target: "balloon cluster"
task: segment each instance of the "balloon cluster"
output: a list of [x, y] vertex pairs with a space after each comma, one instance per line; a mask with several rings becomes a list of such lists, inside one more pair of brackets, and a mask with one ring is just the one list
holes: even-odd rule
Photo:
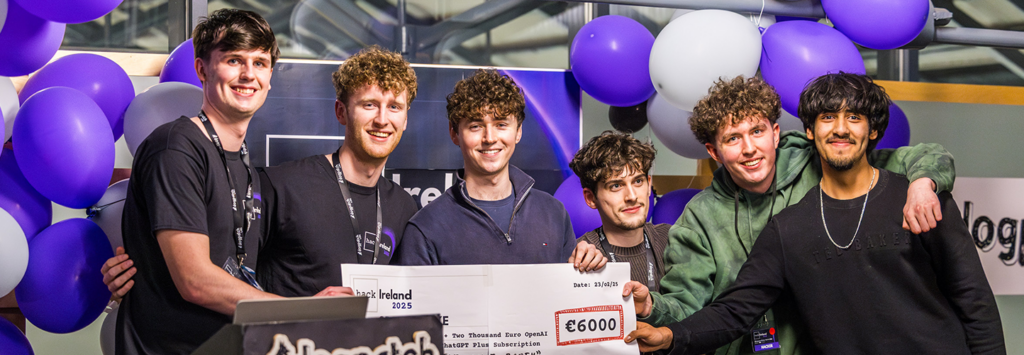
[[[928, 0], [821, 0], [822, 6], [835, 28], [819, 23], [814, 19], [778, 17], [761, 14], [740, 14], [719, 10], [677, 10], [655, 39], [641, 23], [622, 16], [602, 16], [584, 25], [573, 40], [570, 52], [571, 69], [581, 88], [600, 102], [610, 105], [609, 117], [614, 128], [629, 133], [649, 122], [653, 132], [665, 146], [677, 154], [694, 159], [708, 158], [705, 148], [696, 140], [688, 125], [689, 112], [708, 92], [716, 80], [728, 80], [738, 76], [751, 77], [759, 73], [776, 90], [786, 111], [795, 116], [803, 88], [812, 80], [824, 74], [842, 72], [866, 74], [864, 63], [854, 42], [873, 49], [892, 49], [908, 44], [922, 31], [930, 13]], [[909, 125], [904, 131], [896, 146], [909, 144]], [[647, 101], [646, 111], [638, 109], [636, 105]]]
[[[111, 13], [123, 0], [0, 0], [0, 68], [0, 137], [9, 144], [0, 151], [0, 285], [0, 297], [15, 291], [19, 307], [29, 321], [43, 330], [58, 333], [76, 332], [98, 318], [110, 297], [99, 270], [105, 260], [113, 255], [113, 245], [121, 245], [120, 225], [123, 202], [127, 193], [127, 180], [109, 187], [114, 165], [114, 142], [123, 134], [134, 149], [156, 127], [183, 115], [192, 115], [200, 110], [202, 99], [201, 85], [194, 69], [194, 56], [191, 42], [183, 43], [168, 59], [160, 83], [137, 97], [132, 82], [120, 65], [105, 57], [87, 53], [73, 54], [53, 59], [63, 39], [66, 24], [88, 22]], [[0, 319], [0, 353], [32, 354], [31, 345], [16, 327]], [[51, 225], [53, 202], [75, 209], [90, 207], [90, 219], [74, 218]], [[19, 94], [10, 77], [32, 74]]]

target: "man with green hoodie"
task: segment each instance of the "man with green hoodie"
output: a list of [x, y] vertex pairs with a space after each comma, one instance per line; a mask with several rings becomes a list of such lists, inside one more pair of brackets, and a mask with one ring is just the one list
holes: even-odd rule
[[[755, 240], [772, 215], [801, 200], [808, 191], [819, 183], [822, 176], [820, 162], [813, 143], [801, 132], [781, 132], [776, 121], [780, 114], [780, 101], [773, 89], [761, 79], [738, 77], [730, 81], [718, 81], [708, 96], [697, 104], [690, 119], [691, 128], [700, 142], [704, 143], [709, 153], [722, 167], [715, 171], [712, 185], [694, 197], [671, 229], [665, 255], [666, 274], [661, 281], [661, 293], [649, 293], [645, 285], [631, 282], [624, 288], [624, 294], [633, 293], [638, 320], [657, 327], [680, 321], [709, 304], [734, 282], [741, 265], [745, 262]], [[918, 234], [933, 228], [942, 215], [935, 191], [951, 191], [955, 177], [952, 156], [938, 144], [919, 144], [915, 146], [873, 151], [869, 159], [873, 166], [906, 175], [911, 182], [904, 212], [904, 228]], [[800, 353], [801, 333], [801, 324], [791, 321], [798, 318], [791, 304], [778, 303], [753, 328], [758, 329], [773, 329], [782, 354]], [[720, 355], [753, 352], [749, 334], [716, 351]]]

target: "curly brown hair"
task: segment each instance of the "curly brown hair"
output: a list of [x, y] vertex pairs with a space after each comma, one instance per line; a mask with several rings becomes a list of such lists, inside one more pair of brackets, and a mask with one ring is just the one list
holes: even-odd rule
[[728, 124], [732, 125], [737, 124], [753, 116], [762, 116], [774, 124], [780, 116], [780, 107], [781, 103], [778, 95], [772, 87], [760, 78], [756, 77], [745, 79], [741, 75], [727, 82], [719, 79], [709, 91], [709, 95], [700, 100], [694, 109], [689, 121], [691, 129], [698, 140], [701, 144], [714, 143], [716, 133], [718, 129]]
[[415, 72], [407, 61], [400, 54], [386, 50], [377, 45], [373, 45], [360, 51], [343, 62], [332, 75], [333, 83], [336, 90], [336, 96], [339, 101], [345, 102], [353, 92], [366, 85], [375, 85], [385, 92], [391, 92], [397, 95], [407, 90], [409, 105], [415, 99], [417, 92], [417, 80]]
[[591, 139], [576, 153], [569, 166], [580, 179], [582, 186], [596, 192], [598, 184], [611, 177], [621, 175], [624, 170], [642, 172], [648, 176], [656, 154], [656, 150], [651, 143], [643, 143], [628, 134], [619, 133], [609, 130]]
[[447, 111], [450, 128], [457, 130], [460, 122], [466, 119], [479, 117], [490, 114], [494, 117], [506, 117], [514, 115], [520, 127], [525, 119], [525, 99], [521, 89], [509, 76], [501, 74], [492, 69], [479, 69], [472, 76], [461, 80], [456, 84], [453, 92], [447, 96]]

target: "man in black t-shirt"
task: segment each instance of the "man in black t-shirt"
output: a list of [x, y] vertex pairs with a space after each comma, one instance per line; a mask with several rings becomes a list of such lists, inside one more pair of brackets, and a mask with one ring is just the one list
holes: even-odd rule
[[657, 150], [649, 143], [643, 143], [627, 134], [606, 131], [588, 142], [576, 153], [569, 166], [580, 179], [586, 203], [599, 212], [603, 225], [579, 238], [594, 245], [611, 261], [630, 262], [632, 280], [647, 285], [651, 291], [658, 291], [660, 281], [664, 273], [663, 255], [668, 242], [669, 223], [656, 225], [646, 222], [649, 207], [648, 203], [652, 191], [650, 173]]
[[337, 95], [336, 108], [337, 119], [346, 128], [344, 144], [333, 154], [313, 156], [264, 169], [260, 174], [263, 189], [265, 240], [260, 252], [259, 279], [269, 292], [284, 296], [307, 296], [341, 281], [340, 263], [387, 264], [391, 261], [407, 222], [417, 210], [412, 197], [397, 184], [380, 176], [388, 156], [397, 146], [406, 127], [408, 109], [417, 92], [416, 76], [409, 64], [398, 54], [372, 46], [347, 59], [332, 76]]
[[721, 346], [749, 331], [755, 335], [754, 348], [773, 347], [774, 329], [749, 329], [776, 300], [792, 301], [814, 342], [814, 353], [979, 354], [1006, 354], [999, 313], [970, 234], [949, 192], [939, 194], [942, 216], [935, 228], [918, 235], [902, 229], [902, 207], [909, 184], [907, 177], [869, 166], [866, 155], [881, 140], [888, 122], [889, 96], [867, 76], [843, 73], [821, 76], [808, 86], [801, 96], [800, 115], [809, 139], [813, 140], [821, 161], [823, 178], [801, 201], [775, 216], [757, 239], [748, 258], [739, 271], [735, 284], [707, 307], [668, 327], [654, 328], [641, 322], [624, 340], [638, 340], [642, 352], [670, 348], [673, 354], [700, 354]]
[[[279, 53], [273, 32], [265, 20], [253, 12], [229, 9], [214, 12], [193, 31], [197, 74], [203, 83], [204, 101], [198, 117], [183, 117], [159, 127], [144, 140], [136, 153], [122, 220], [125, 250], [134, 256], [134, 288], [124, 299], [118, 314], [115, 345], [117, 354], [189, 354], [224, 325], [229, 323], [238, 300], [280, 297], [263, 291], [257, 283], [252, 270], [256, 267], [260, 232], [259, 178], [249, 164], [244, 138], [250, 120], [266, 99], [273, 68]], [[121, 274], [128, 265], [117, 264], [121, 256], [110, 259], [104, 268], [105, 282], [121, 279], [121, 286], [130, 274]], [[331, 293], [345, 293], [334, 288]]]

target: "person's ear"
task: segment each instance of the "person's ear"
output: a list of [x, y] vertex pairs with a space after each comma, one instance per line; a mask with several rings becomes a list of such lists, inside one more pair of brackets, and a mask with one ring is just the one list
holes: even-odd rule
[[713, 159], [719, 164], [722, 164], [722, 161], [718, 152], [714, 145], [710, 143], [705, 143], [705, 147], [709, 155]]
[[583, 191], [584, 197], [587, 204], [590, 208], [595, 209], [597, 208], [597, 202], [595, 193], [589, 188], [584, 188]]
[[336, 118], [341, 125], [347, 125], [347, 108], [344, 102], [340, 100], [336, 100], [335, 104], [335, 108]]

